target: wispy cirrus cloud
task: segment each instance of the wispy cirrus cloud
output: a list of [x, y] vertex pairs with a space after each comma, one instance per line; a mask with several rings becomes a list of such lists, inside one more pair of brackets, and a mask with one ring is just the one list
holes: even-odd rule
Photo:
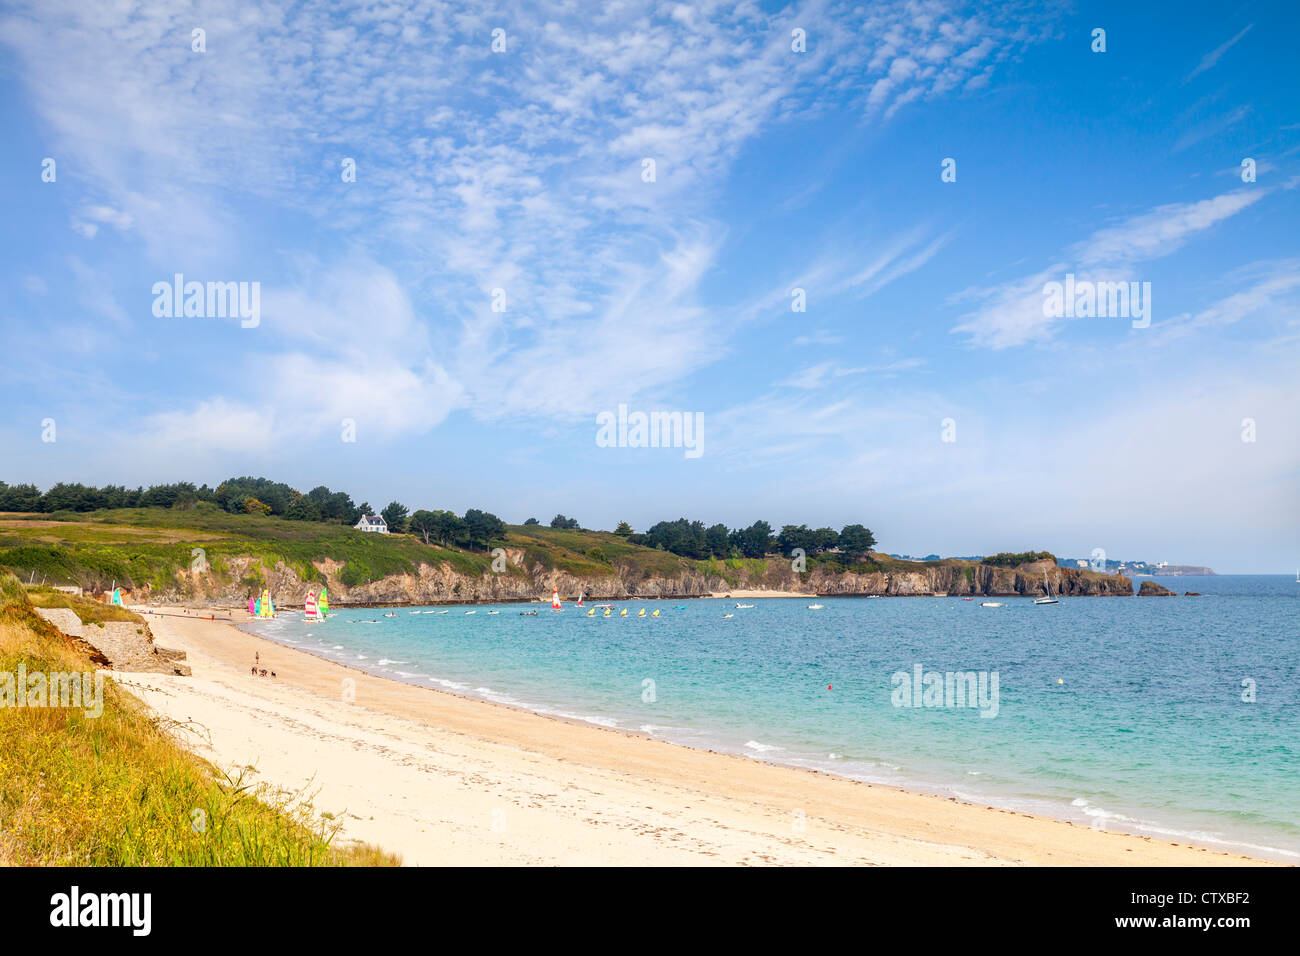
[[784, 386], [800, 389], [809, 390], [823, 387], [831, 381], [849, 376], [872, 375], [881, 378], [893, 378], [900, 373], [920, 368], [926, 364], [924, 359], [917, 358], [910, 358], [874, 365], [849, 367], [833, 361], [824, 362], [806, 367], [778, 384]]
[[[346, 251], [322, 267], [346, 270], [355, 257], [382, 263], [438, 349], [432, 365], [403, 353], [400, 367], [480, 417], [581, 417], [610, 399], [662, 389], [719, 358], [729, 333], [753, 316], [740, 309], [706, 309], [699, 289], [728, 231], [709, 214], [709, 199], [742, 149], [775, 124], [825, 109], [828, 95], [880, 122], [910, 102], [955, 95], [1032, 41], [1021, 25], [1025, 11], [975, 14], [957, 2], [807, 3], [771, 13], [750, 4], [662, 8], [646, 0], [606, 9], [565, 3], [509, 4], [488, 13], [472, 3], [418, 3], [403, 7], [307, 0], [232, 13], [216, 7], [181, 9], [146, 3], [124, 8], [65, 3], [18, 3], [0, 18], [0, 28], [60, 158], [66, 157], [112, 217], [80, 216], [87, 234], [108, 222], [128, 230], [165, 274], [198, 261], [238, 269], [253, 210], [308, 219]], [[929, 260], [947, 239], [908, 242], [841, 280], [865, 296]], [[290, 290], [295, 249], [281, 261], [258, 259], [258, 271], [306, 340], [320, 328], [323, 314], [300, 307], [313, 290]], [[269, 384], [252, 381], [242, 398], [256, 407], [278, 400]], [[807, 53], [790, 49], [794, 29], [806, 31]], [[492, 52], [492, 30], [505, 30], [505, 53]], [[206, 52], [191, 49], [194, 28], [205, 29]], [[356, 182], [343, 183], [339, 167], [355, 160]], [[495, 289], [505, 290], [507, 310], [491, 311]], [[338, 402], [321, 400], [318, 419], [333, 417]], [[412, 416], [406, 427], [417, 429], [439, 417]]]
[[955, 230], [949, 230], [940, 235], [927, 238], [927, 232], [923, 229], [914, 229], [893, 239], [882, 249], [869, 255], [868, 264], [858, 271], [849, 273], [845, 278], [834, 284], [835, 291], [850, 290], [860, 297], [870, 296], [887, 285], [927, 264], [953, 237]]
[[977, 300], [981, 305], [962, 316], [963, 321], [950, 331], [965, 334], [973, 345], [1000, 349], [1049, 340], [1066, 319], [1043, 314], [1043, 286], [1050, 281], [1062, 281], [1067, 271], [1092, 280], [1129, 281], [1133, 264], [1170, 255], [1198, 235], [1256, 203], [1266, 195], [1266, 190], [1238, 190], [1202, 200], [1162, 205], [1100, 229], [1065, 250], [1056, 262], [1037, 272], [993, 286], [968, 290], [960, 298]]
[[1213, 68], [1227, 51], [1239, 41], [1254, 27], [1252, 22], [1231, 38], [1213, 50], [1205, 54], [1197, 66], [1185, 79], [1185, 83], [1202, 73]]
[[[792, 292], [803, 290], [806, 306], [809, 301], [824, 301], [841, 296], [861, 300], [875, 295], [887, 286], [924, 267], [958, 234], [956, 227], [937, 235], [931, 226], [919, 225], [877, 241], [847, 250], [841, 249], [820, 254], [785, 281], [771, 286], [762, 293], [737, 306], [734, 313], [738, 321], [746, 321], [790, 307]], [[842, 341], [842, 337], [822, 331], [797, 338], [795, 344], [832, 344]]]
[[1299, 328], [1283, 335], [1294, 339], [1300, 332], [1300, 259], [1285, 259], [1256, 263], [1240, 277], [1249, 283], [1246, 287], [1213, 302], [1199, 311], [1175, 316], [1153, 329], [1158, 339], [1167, 340], [1185, 337], [1199, 330], [1221, 329], [1248, 319], [1261, 319], [1269, 321], [1280, 327], [1288, 323]]
[[1172, 153], [1179, 153], [1198, 143], [1211, 138], [1242, 121], [1251, 114], [1251, 107], [1247, 104], [1242, 104], [1228, 112], [1199, 123], [1182, 133], [1175, 142], [1172, 148]]
[[1136, 262], [1166, 256], [1180, 248], [1190, 239], [1260, 200], [1265, 192], [1261, 190], [1237, 190], [1206, 199], [1187, 203], [1164, 204], [1146, 213], [1135, 215], [1116, 225], [1101, 229], [1069, 251], [1067, 257], [1083, 266]]

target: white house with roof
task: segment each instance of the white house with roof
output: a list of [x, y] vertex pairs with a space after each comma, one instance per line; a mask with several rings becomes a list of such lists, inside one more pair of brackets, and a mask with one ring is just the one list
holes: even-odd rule
[[389, 530], [385, 520], [382, 516], [376, 515], [363, 515], [354, 527], [357, 530], [365, 532], [388, 534]]

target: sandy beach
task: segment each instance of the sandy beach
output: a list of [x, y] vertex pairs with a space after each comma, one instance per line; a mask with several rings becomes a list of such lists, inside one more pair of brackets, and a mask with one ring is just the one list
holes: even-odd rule
[[[248, 779], [314, 795], [314, 808], [344, 822], [343, 837], [379, 844], [411, 865], [592, 864], [623, 865], [1245, 865], [1263, 862], [1224, 852], [1092, 829], [1036, 816], [968, 804], [690, 748], [378, 678], [262, 639], [225, 622], [156, 614], [148, 619], [158, 644], [186, 651], [193, 677], [119, 673], [114, 678], [162, 715], [187, 725], [184, 742], [223, 769], [255, 767]], [[255, 653], [276, 678], [250, 675]]]

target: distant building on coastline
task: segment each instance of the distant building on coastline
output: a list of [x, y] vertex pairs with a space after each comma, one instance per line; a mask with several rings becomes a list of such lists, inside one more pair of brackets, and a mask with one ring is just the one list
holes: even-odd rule
[[[1171, 564], [1166, 561], [1151, 562], [1138, 560], [1118, 561], [1106, 558], [1104, 568], [1097, 568], [1107, 573], [1118, 573], [1139, 576], [1160, 575], [1164, 576], [1207, 575], [1215, 575], [1214, 571], [1210, 567]], [[1062, 558], [1057, 560], [1060, 566], [1084, 568], [1094, 567], [1087, 559]]]
[[354, 527], [357, 530], [365, 532], [388, 534], [389, 530], [385, 520], [382, 516], [374, 515], [363, 515]]

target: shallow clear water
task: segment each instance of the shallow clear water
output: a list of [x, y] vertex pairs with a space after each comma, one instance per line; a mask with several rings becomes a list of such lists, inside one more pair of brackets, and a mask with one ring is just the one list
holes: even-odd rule
[[[1294, 862], [1300, 857], [1300, 587], [1288, 575], [1160, 578], [1169, 588], [1202, 592], [1199, 598], [1064, 598], [1055, 606], [1034, 606], [1029, 599], [997, 598], [1005, 607], [982, 608], [980, 598], [761, 599], [740, 610], [734, 600], [619, 601], [608, 619], [568, 604], [558, 613], [536, 604], [410, 610], [335, 608], [328, 622], [307, 624], [298, 611], [247, 626], [258, 634], [380, 675], [704, 747], [1118, 829], [1235, 848]], [[986, 707], [958, 706], [947, 696], [902, 707], [899, 673], [913, 674], [918, 664], [924, 672], [985, 672]], [[992, 705], [992, 672], [997, 674], [996, 717]]]

